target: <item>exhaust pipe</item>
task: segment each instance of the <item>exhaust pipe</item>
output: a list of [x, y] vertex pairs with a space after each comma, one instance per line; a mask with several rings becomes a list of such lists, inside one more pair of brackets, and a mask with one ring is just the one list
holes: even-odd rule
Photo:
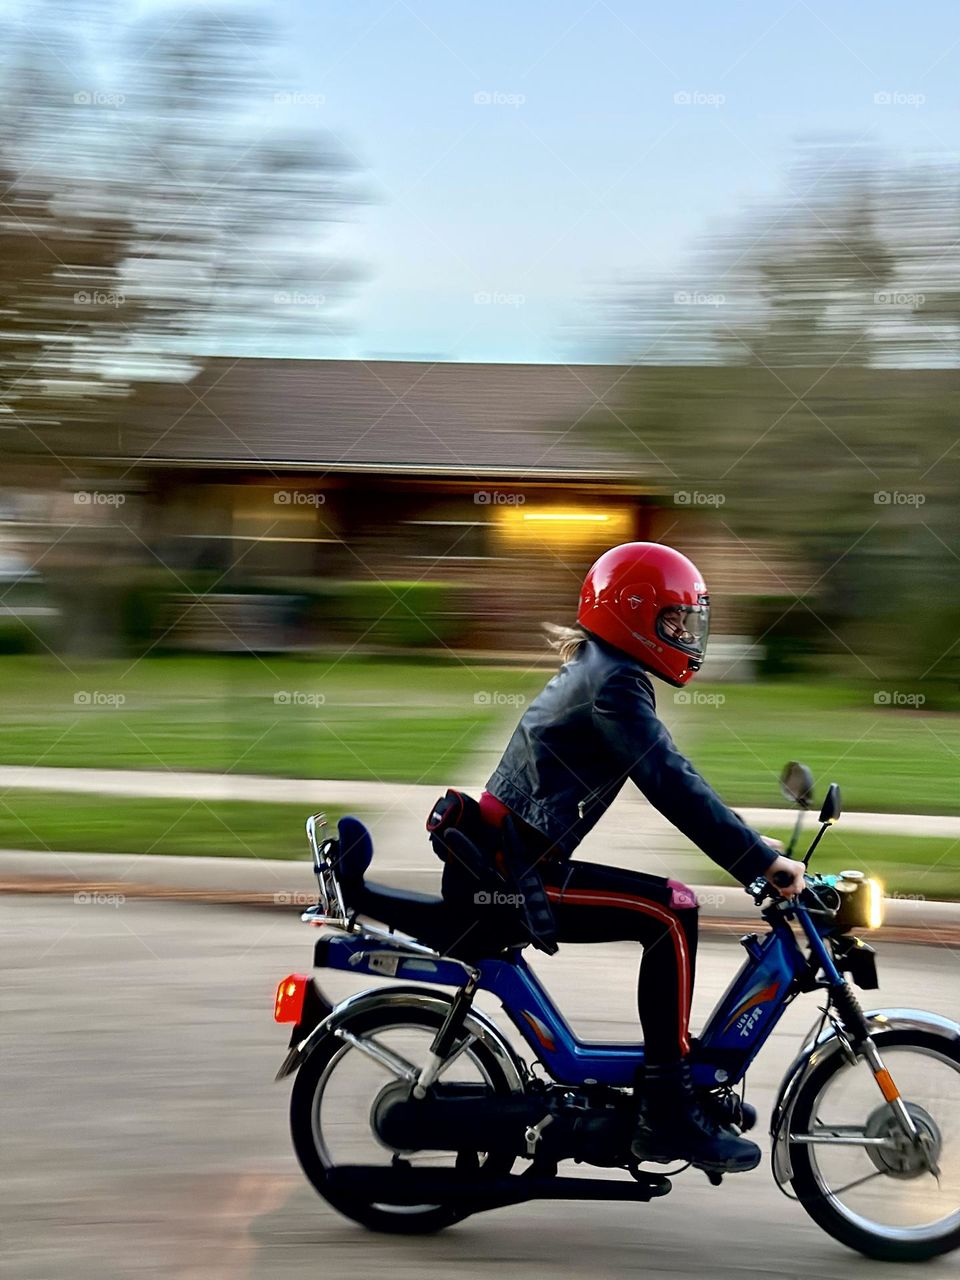
[[326, 1178], [331, 1193], [383, 1204], [404, 1205], [446, 1204], [480, 1212], [537, 1199], [647, 1202], [668, 1194], [672, 1187], [670, 1180], [660, 1175], [642, 1174], [634, 1181], [612, 1179], [510, 1175], [484, 1178], [482, 1174], [426, 1169], [355, 1165], [329, 1169]]

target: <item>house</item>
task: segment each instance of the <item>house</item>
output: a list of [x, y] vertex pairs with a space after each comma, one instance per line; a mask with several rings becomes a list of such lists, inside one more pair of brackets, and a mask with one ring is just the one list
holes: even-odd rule
[[[197, 580], [210, 595], [204, 613], [191, 608], [187, 627], [164, 615], [163, 626], [189, 643], [248, 646], [248, 631], [263, 636], [265, 615], [252, 598], [261, 593], [302, 598], [310, 583], [431, 584], [444, 589], [437, 620], [419, 639], [466, 648], [529, 651], [537, 647], [540, 619], [569, 620], [583, 573], [600, 552], [620, 541], [668, 536], [683, 549], [699, 548], [706, 577], [723, 562], [725, 578], [741, 559], [698, 512], [676, 509], [669, 477], [637, 447], [616, 407], [630, 369], [616, 366], [230, 359], [211, 359], [191, 382], [147, 383], [117, 405], [117, 419], [96, 428], [76, 424], [50, 430], [43, 439], [3, 440], [8, 488], [29, 496], [33, 523], [6, 526], [41, 545], [56, 525], [56, 546], [43, 554], [46, 569], [69, 577], [85, 566], [164, 566], [174, 598], [188, 605]], [[279, 648], [300, 630], [285, 624], [266, 628]], [[38, 491], [49, 495], [45, 520], [36, 517]]]

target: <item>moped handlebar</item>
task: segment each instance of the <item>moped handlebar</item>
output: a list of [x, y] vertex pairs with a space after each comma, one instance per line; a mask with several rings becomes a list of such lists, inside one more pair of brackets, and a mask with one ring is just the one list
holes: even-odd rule
[[[758, 906], [769, 900], [781, 898], [776, 888], [788, 888], [793, 882], [793, 877], [786, 871], [775, 873], [773, 884], [764, 877], [760, 877], [749, 886], [747, 891], [752, 894]], [[808, 875], [805, 879], [807, 886], [816, 882]]]

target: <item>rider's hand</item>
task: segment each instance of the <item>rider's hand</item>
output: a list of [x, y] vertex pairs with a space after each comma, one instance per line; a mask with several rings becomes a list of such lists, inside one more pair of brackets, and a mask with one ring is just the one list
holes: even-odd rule
[[[780, 895], [786, 898], [793, 898], [803, 891], [805, 884], [804, 877], [806, 872], [806, 868], [803, 863], [786, 857], [781, 854], [771, 863], [765, 873], [765, 878], [777, 891]], [[789, 874], [792, 878], [789, 886], [781, 887], [773, 878], [784, 873]]]

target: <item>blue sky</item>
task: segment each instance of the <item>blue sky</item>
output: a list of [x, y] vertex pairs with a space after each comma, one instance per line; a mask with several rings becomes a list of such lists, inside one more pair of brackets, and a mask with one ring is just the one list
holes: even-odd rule
[[352, 240], [371, 275], [352, 307], [353, 331], [343, 339], [303, 354], [424, 356], [464, 360], [560, 360], [576, 357], [577, 337], [590, 322], [590, 300], [616, 289], [619, 281], [681, 270], [698, 237], [752, 203], [776, 195], [793, 142], [804, 136], [833, 133], [880, 144], [899, 154], [960, 151], [960, 5], [951, 0], [915, 4], [813, 0], [690, 0], [675, 6], [612, 0], [485, 0], [275, 0], [270, 9], [285, 31], [302, 89], [323, 99], [302, 109], [312, 122], [332, 130], [366, 166], [375, 197]]

